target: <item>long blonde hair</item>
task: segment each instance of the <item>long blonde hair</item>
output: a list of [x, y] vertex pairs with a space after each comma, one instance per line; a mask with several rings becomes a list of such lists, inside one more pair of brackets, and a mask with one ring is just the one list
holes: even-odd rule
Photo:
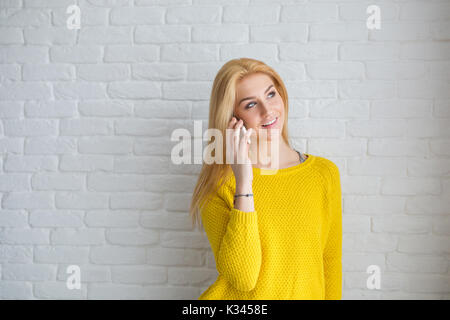
[[[236, 86], [238, 82], [246, 76], [255, 73], [263, 73], [270, 76], [284, 103], [284, 124], [281, 135], [288, 145], [290, 146], [287, 127], [288, 111], [288, 96], [286, 88], [281, 78], [277, 72], [263, 62], [258, 60], [248, 58], [232, 59], [224, 64], [218, 72], [214, 80], [209, 105], [209, 129], [215, 128], [221, 132], [223, 138], [229, 122], [233, 115], [236, 96]], [[192, 221], [193, 228], [196, 224], [201, 225], [201, 217], [199, 213], [203, 205], [226, 181], [233, 173], [230, 164], [226, 164], [225, 159], [222, 159], [222, 163], [216, 163], [208, 164], [204, 162], [201, 169], [198, 180], [194, 189], [189, 211]], [[222, 155], [226, 155], [224, 142]]]

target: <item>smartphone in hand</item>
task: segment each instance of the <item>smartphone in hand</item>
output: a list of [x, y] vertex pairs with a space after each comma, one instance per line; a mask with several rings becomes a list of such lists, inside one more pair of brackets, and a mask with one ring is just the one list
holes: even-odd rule
[[[240, 131], [240, 138], [241, 138], [246, 134], [247, 130], [247, 127], [246, 129], [245, 124], [243, 124]], [[247, 143], [249, 143], [250, 145], [251, 141], [250, 138], [248, 138]], [[239, 122], [240, 119], [238, 117], [234, 115]]]

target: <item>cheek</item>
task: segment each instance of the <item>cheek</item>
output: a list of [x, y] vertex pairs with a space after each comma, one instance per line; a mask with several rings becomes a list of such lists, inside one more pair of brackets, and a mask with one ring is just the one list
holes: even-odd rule
[[255, 127], [259, 124], [258, 123], [254, 117], [252, 117], [248, 119], [249, 120], [245, 122], [247, 127], [249, 128], [251, 127]]
[[273, 104], [280, 113], [284, 112], [284, 104], [282, 99], [280, 98], [279, 98], [275, 100], [274, 99]]
[[280, 106], [281, 108], [283, 105], [283, 101], [282, 99], [278, 94], [272, 101], [273, 104], [276, 105]]

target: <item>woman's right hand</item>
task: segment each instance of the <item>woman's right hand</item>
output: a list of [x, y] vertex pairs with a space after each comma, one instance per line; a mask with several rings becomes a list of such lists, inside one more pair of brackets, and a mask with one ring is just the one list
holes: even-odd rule
[[240, 138], [240, 131], [243, 124], [242, 120], [237, 121], [237, 120], [234, 116], [228, 125], [228, 129], [233, 129], [233, 135], [231, 141], [231, 150], [234, 150], [234, 158], [231, 167], [234, 173], [235, 177], [236, 185], [251, 185], [253, 180], [253, 172], [252, 165], [251, 161], [249, 157], [249, 145], [247, 141], [250, 137], [252, 132], [252, 127]]

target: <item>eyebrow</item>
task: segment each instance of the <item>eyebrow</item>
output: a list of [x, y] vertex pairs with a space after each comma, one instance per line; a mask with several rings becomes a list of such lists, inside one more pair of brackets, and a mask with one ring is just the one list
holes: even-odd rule
[[[239, 105], [245, 100], [247, 100], [252, 99], [257, 97], [246, 97], [248, 98], [244, 98], [240, 100], [238, 105]], [[266, 89], [264, 93], [266, 93], [272, 86], [273, 88], [273, 84], [271, 85]]]

